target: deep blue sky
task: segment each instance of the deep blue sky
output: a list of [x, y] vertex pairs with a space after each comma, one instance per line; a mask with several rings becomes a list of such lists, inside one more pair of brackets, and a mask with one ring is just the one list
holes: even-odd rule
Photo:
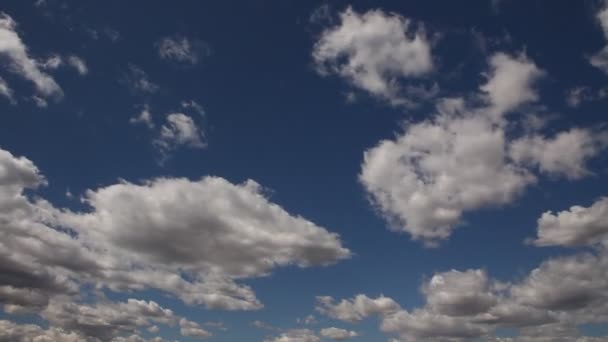
[[[332, 1], [325, 21], [311, 22], [311, 14], [328, 3], [312, 1], [128, 1], [50, 1], [36, 6], [32, 2], [6, 0], [0, 6], [17, 24], [17, 31], [32, 58], [43, 59], [53, 54], [78, 56], [87, 62], [88, 74], [80, 75], [65, 66], [49, 72], [65, 92], [64, 97], [41, 108], [29, 99], [36, 93], [31, 84], [9, 71], [6, 60], [0, 74], [14, 90], [16, 104], [1, 97], [0, 148], [33, 161], [50, 184], [34, 192], [57, 207], [76, 211], [91, 210], [78, 200], [87, 190], [109, 186], [123, 180], [135, 183], [159, 177], [184, 177], [195, 180], [208, 175], [222, 177], [236, 185], [251, 178], [263, 186], [270, 202], [278, 204], [292, 215], [303, 217], [339, 235], [343, 245], [354, 253], [352, 257], [329, 266], [275, 268], [270, 275], [239, 280], [239, 284], [249, 284], [265, 307], [260, 310], [236, 312], [190, 306], [156, 289], [128, 293], [103, 290], [112, 301], [133, 298], [152, 300], [195, 322], [222, 321], [228, 329], [212, 336], [212, 341], [260, 341], [275, 333], [251, 327], [250, 321], [260, 320], [285, 330], [300, 327], [316, 330], [330, 326], [346, 327], [362, 334], [353, 341], [386, 341], [374, 318], [353, 326], [315, 312], [315, 296], [327, 295], [341, 300], [362, 293], [372, 298], [384, 293], [409, 310], [425, 305], [419, 287], [436, 272], [484, 268], [493, 279], [516, 282], [549, 257], [573, 254], [571, 249], [559, 247], [534, 247], [523, 241], [536, 235], [537, 218], [546, 210], [562, 211], [575, 204], [588, 206], [608, 192], [607, 161], [602, 150], [588, 162], [594, 174], [574, 181], [543, 175], [512, 202], [466, 211], [463, 224], [436, 248], [428, 248], [405, 232], [390, 231], [383, 215], [370, 204], [369, 195], [359, 180], [365, 151], [402, 132], [403, 121], [417, 122], [432, 117], [436, 98], [468, 95], [483, 85], [489, 57], [495, 53], [524, 54], [546, 73], [536, 84], [543, 112], [557, 117], [545, 132], [557, 132], [573, 127], [601, 127], [606, 117], [606, 98], [592, 99], [572, 108], [566, 102], [567, 93], [580, 86], [597, 93], [606, 86], [608, 76], [587, 60], [607, 44], [595, 16], [603, 3], [595, 1], [467, 1]], [[323, 76], [318, 73], [311, 53], [323, 30], [340, 24], [340, 14], [350, 5], [359, 14], [377, 8], [387, 15], [400, 15], [423, 25], [432, 44], [433, 70], [422, 79], [439, 84], [439, 94], [415, 107], [392, 106], [334, 74]], [[163, 162], [154, 141], [167, 115], [180, 110], [180, 102], [192, 100], [204, 107], [204, 116], [189, 112], [204, 133], [206, 148], [176, 147]], [[199, 61], [193, 65], [169, 61], [159, 56], [157, 45], [162, 37], [184, 37], [198, 44]], [[127, 80], [132, 65], [140, 69], [160, 88], [152, 94], [130, 89]], [[156, 125], [154, 130], [128, 122], [147, 105]], [[162, 328], [158, 335], [168, 339], [195, 340], [180, 336], [177, 328]], [[295, 321], [313, 313], [319, 322], [308, 327]], [[44, 322], [34, 314], [25, 318], [2, 314], [10, 320]], [[106, 30], [117, 33], [116, 41], [107, 37]], [[350, 91], [357, 95], [353, 103], [345, 97]], [[594, 327], [590, 333], [599, 334], [608, 330]]]

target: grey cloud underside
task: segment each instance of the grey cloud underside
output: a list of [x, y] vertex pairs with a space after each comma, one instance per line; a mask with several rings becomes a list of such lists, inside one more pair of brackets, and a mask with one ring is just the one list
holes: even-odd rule
[[[343, 247], [337, 235], [298, 216], [293, 216], [266, 198], [260, 185], [250, 180], [242, 184], [233, 184], [220, 177], [205, 177], [197, 181], [175, 178], [153, 179], [143, 184], [121, 183], [86, 192], [85, 201], [90, 207], [89, 212], [73, 212], [57, 208], [43, 199], [32, 200], [23, 193], [46, 184], [46, 180], [31, 161], [23, 157], [16, 157], [4, 150], [0, 150], [0, 227], [4, 235], [0, 245], [0, 299], [6, 312], [17, 314], [26, 312], [37, 313], [56, 327], [90, 338], [111, 339], [137, 332], [133, 328], [160, 322], [154, 318], [142, 323], [138, 318], [140, 311], [117, 322], [112, 320], [133, 306], [159, 307], [154, 303], [130, 301], [126, 304], [99, 303], [92, 307], [77, 303], [86, 284], [100, 290], [123, 291], [157, 289], [177, 297], [189, 304], [203, 305], [209, 308], [229, 310], [251, 310], [263, 307], [251, 288], [238, 283], [239, 279], [269, 275], [275, 267], [294, 265], [302, 267], [328, 265], [350, 256], [350, 251]], [[165, 324], [179, 324], [183, 334], [189, 336], [206, 337], [209, 333], [194, 322], [174, 317]], [[92, 321], [105, 323], [98, 327], [86, 320], [86, 313], [94, 313]], [[43, 334], [57, 333], [21, 327]]]

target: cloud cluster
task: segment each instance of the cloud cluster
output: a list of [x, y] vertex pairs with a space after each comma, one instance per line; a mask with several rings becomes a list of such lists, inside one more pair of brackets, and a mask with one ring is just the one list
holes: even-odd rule
[[518, 134], [512, 127], [523, 127], [523, 122], [509, 118], [515, 116], [513, 112], [539, 97], [532, 86], [544, 73], [524, 55], [514, 56], [498, 53], [489, 58], [489, 69], [486, 82], [479, 87], [481, 92], [471, 95], [475, 101], [464, 98], [441, 99], [437, 102], [435, 115], [420, 122], [408, 124], [395, 139], [385, 140], [365, 152], [360, 179], [374, 205], [395, 230], [406, 231], [415, 239], [434, 245], [447, 238], [462, 221], [463, 213], [485, 207], [498, 206], [513, 202], [537, 177], [535, 172], [560, 177], [575, 179], [588, 175], [586, 163], [604, 149], [608, 142], [606, 134], [595, 130], [575, 128], [547, 137], [535, 128]]
[[[130, 301], [126, 304], [98, 305], [93, 307], [77, 303], [82, 291], [92, 287], [100, 290], [125, 291], [156, 289], [177, 297], [189, 304], [200, 304], [212, 309], [241, 310], [257, 309], [262, 306], [250, 287], [236, 283], [238, 279], [268, 275], [276, 267], [295, 265], [302, 267], [331, 264], [350, 256], [350, 251], [342, 246], [338, 236], [303, 218], [291, 215], [264, 196], [261, 186], [250, 179], [242, 184], [233, 184], [220, 177], [205, 177], [197, 181], [178, 178], [158, 178], [139, 185], [125, 182], [87, 191], [83, 201], [91, 207], [89, 212], [75, 212], [57, 208], [43, 199], [32, 200], [23, 193], [47, 183], [32, 161], [0, 149], [0, 225], [4, 236], [0, 244], [0, 299], [6, 312], [15, 313], [36, 312], [53, 324], [90, 336], [98, 334], [86, 329], [97, 330], [90, 321], [81, 321], [94, 311], [96, 316], [91, 321], [103, 323], [102, 330], [115, 336], [132, 331], [135, 326], [146, 326], [167, 319], [170, 313], [151, 302]], [[193, 322], [181, 320], [178, 324], [185, 335], [203, 337], [207, 333]], [[142, 321], [144, 312], [157, 315], [147, 321]], [[132, 315], [116, 321], [123, 313]]]
[[412, 106], [419, 98], [431, 97], [437, 92], [436, 88], [411, 85], [405, 88], [399, 85], [403, 78], [418, 78], [432, 71], [433, 67], [430, 44], [422, 29], [412, 29], [413, 22], [396, 14], [387, 14], [380, 10], [374, 10], [361, 14], [348, 7], [340, 16], [340, 23], [325, 30], [315, 44], [312, 55], [318, 71], [321, 75], [338, 74], [354, 86], [395, 105]]

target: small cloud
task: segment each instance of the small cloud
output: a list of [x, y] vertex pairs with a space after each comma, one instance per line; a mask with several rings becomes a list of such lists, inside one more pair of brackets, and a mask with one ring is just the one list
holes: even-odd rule
[[133, 117], [129, 120], [130, 123], [135, 125], [138, 124], [142, 124], [146, 126], [147, 128], [152, 129], [155, 127], [154, 122], [153, 124], [151, 113], [148, 106], [146, 104], [144, 107], [138, 115]]
[[177, 35], [175, 36], [165, 37], [159, 40], [156, 44], [157, 52], [162, 59], [179, 63], [193, 65], [198, 64], [202, 58], [207, 56], [211, 53], [209, 47], [204, 43], [200, 41], [190, 39], [186, 37]]
[[160, 87], [149, 79], [147, 73], [137, 66], [133, 64], [128, 65], [129, 70], [122, 80], [133, 92], [138, 93], [150, 94], [159, 91]]

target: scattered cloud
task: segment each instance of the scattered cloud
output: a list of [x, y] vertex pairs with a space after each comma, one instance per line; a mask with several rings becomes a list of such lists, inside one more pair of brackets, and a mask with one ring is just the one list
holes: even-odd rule
[[53, 77], [41, 70], [38, 62], [29, 55], [27, 46], [22, 41], [16, 30], [17, 23], [8, 15], [0, 12], [0, 55], [5, 57], [8, 65], [7, 70], [33, 83], [39, 95], [45, 97], [57, 100], [63, 97], [63, 91], [53, 78]]
[[498, 53], [489, 58], [490, 69], [485, 83], [480, 86], [481, 93], [472, 94], [481, 104], [472, 105], [464, 98], [448, 98], [437, 101], [435, 115], [420, 122], [407, 124], [403, 132], [394, 139], [381, 141], [377, 146], [365, 152], [360, 179], [375, 206], [395, 230], [409, 232], [413, 238], [432, 246], [449, 237], [454, 229], [460, 224], [463, 213], [484, 207], [499, 206], [512, 202], [531, 184], [537, 181], [533, 171], [575, 179], [588, 175], [586, 162], [606, 148], [605, 134], [585, 129], [572, 129], [548, 138], [533, 129], [519, 138], [513, 131], [514, 122], [509, 122], [509, 114], [539, 99], [532, 85], [545, 73], [524, 55], [514, 56]]
[[[608, 43], [604, 48], [595, 54], [590, 57], [589, 62], [595, 67], [607, 73], [608, 73]], [[602, 29], [605, 38], [608, 42], [608, 7], [607, 5], [597, 13], [597, 18]]]
[[357, 332], [349, 330], [333, 327], [329, 327], [331, 328], [325, 328], [320, 330], [320, 335], [327, 338], [331, 339], [335, 341], [341, 341], [345, 340], [359, 336]]
[[264, 342], [321, 342], [320, 338], [310, 329], [294, 329], [283, 333], [276, 337], [269, 339], [265, 339]]
[[162, 59], [178, 63], [185, 64], [194, 65], [199, 63], [201, 59], [209, 55], [210, 51], [207, 45], [199, 41], [190, 39], [183, 36], [176, 35], [174, 36], [164, 37], [156, 43], [157, 52]]
[[[340, 23], [323, 31], [320, 37], [314, 46], [312, 55], [318, 71], [321, 75], [335, 74], [342, 77], [355, 87], [363, 90], [396, 106], [410, 106], [416, 103], [418, 94], [400, 86], [399, 81], [405, 78], [419, 78], [433, 70], [431, 47], [422, 29], [411, 29], [415, 25], [410, 20], [395, 14], [387, 14], [380, 10], [372, 10], [360, 15], [349, 6], [340, 16]], [[424, 87], [418, 84], [417, 89]]]
[[155, 125], [152, 119], [151, 110], [150, 112], [149, 106], [145, 105], [144, 106], [143, 108], [138, 115], [131, 118], [130, 118], [129, 122], [132, 124], [141, 124], [146, 126], [147, 128], [152, 129], [156, 126]]
[[127, 73], [124, 77], [122, 81], [124, 83], [135, 93], [152, 94], [158, 92], [160, 88], [158, 85], [150, 80], [146, 72], [137, 66], [133, 64], [129, 64]]
[[88, 68], [86, 62], [80, 57], [73, 55], [71, 55], [67, 57], [67, 63], [77, 71], [80, 75], [84, 75], [88, 74]]

